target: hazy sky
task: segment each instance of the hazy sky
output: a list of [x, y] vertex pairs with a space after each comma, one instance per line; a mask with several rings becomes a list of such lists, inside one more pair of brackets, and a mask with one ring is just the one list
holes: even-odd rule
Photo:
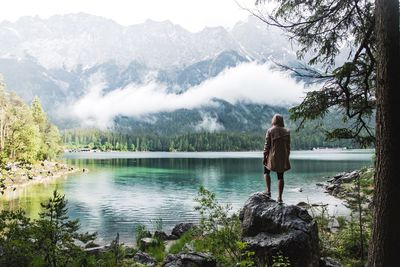
[[[149, 19], [160, 21], [169, 19], [174, 23], [179, 24], [189, 30], [194, 31], [200, 30], [206, 26], [217, 26], [232, 27], [237, 21], [245, 19], [249, 14], [238, 6], [235, 0], [11, 0], [9, 1], [4, 1], [0, 10], [0, 21], [7, 20], [14, 21], [21, 16], [33, 16], [37, 15], [43, 18], [47, 18], [55, 14], [62, 14], [82, 12], [105, 17], [112, 19], [123, 25], [137, 24]], [[236, 0], [241, 6], [252, 7], [256, 0]]]

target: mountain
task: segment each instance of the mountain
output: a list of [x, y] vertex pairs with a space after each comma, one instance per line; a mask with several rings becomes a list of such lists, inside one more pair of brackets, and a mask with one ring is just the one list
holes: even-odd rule
[[48, 19], [42, 19], [38, 17], [22, 17], [14, 23], [3, 21], [0, 25], [0, 37], [2, 41], [0, 45], [0, 58], [23, 58], [31, 56], [37, 59], [39, 64], [49, 69], [54, 68], [61, 68], [74, 69], [80, 65], [87, 68], [110, 61], [114, 61], [118, 64], [127, 65], [134, 61], [141, 63], [151, 68], [164, 69], [176, 66], [180, 67], [193, 64], [200, 61], [213, 58], [222, 52], [228, 50], [233, 50], [256, 59], [266, 59], [271, 55], [279, 58], [288, 56], [292, 54], [290, 45], [278, 30], [273, 28], [267, 28], [265, 24], [255, 18], [251, 17], [245, 22], [238, 23], [229, 31], [222, 27], [208, 27], [199, 32], [192, 33], [179, 26], [168, 21], [158, 22], [150, 20], [140, 24], [124, 27], [111, 20], [100, 17], [79, 13], [80, 14], [59, 15], [53, 16]]
[[[208, 27], [199, 32], [193, 33], [169, 21], [158, 22], [150, 20], [140, 24], [124, 27], [106, 18], [80, 13], [79, 14], [57, 15], [44, 20], [38, 17], [23, 17], [13, 23], [6, 21], [0, 22], [0, 71], [10, 91], [14, 91], [30, 104], [36, 94], [53, 121], [61, 128], [78, 127], [81, 122], [71, 115], [74, 104], [84, 97], [90, 96], [93, 80], [101, 79], [101, 96], [112, 95], [132, 85], [138, 90], [144, 86], [155, 82], [167, 96], [184, 94], [218, 78], [229, 70], [247, 63], [256, 62], [263, 64], [273, 58], [279, 61], [288, 62], [295, 59], [291, 45], [279, 30], [267, 26], [254, 17], [249, 17], [247, 21], [237, 23], [231, 30], [220, 27]], [[287, 113], [287, 107], [281, 104], [269, 105], [254, 103], [245, 99], [234, 102], [216, 98], [208, 105], [191, 108], [176, 108], [166, 111], [151, 113], [138, 117], [119, 114], [113, 118], [113, 127], [117, 129], [136, 131], [154, 131], [167, 134], [178, 132], [207, 130], [214, 131], [259, 131], [265, 128], [265, 124], [275, 112]]]

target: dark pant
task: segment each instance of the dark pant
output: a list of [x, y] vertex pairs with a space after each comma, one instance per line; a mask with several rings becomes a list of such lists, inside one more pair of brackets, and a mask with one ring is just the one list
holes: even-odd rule
[[[284, 177], [284, 173], [282, 172], [277, 172], [277, 178], [278, 180], [282, 180]], [[269, 175], [271, 171], [267, 168], [264, 166], [264, 174], [268, 174]]]

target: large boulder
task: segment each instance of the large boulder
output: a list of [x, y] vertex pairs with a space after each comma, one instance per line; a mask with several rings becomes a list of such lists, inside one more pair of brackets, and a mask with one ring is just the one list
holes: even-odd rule
[[190, 230], [195, 228], [196, 227], [195, 224], [191, 223], [178, 223], [172, 230], [171, 235], [176, 236], [178, 238], [182, 236], [185, 233]]
[[170, 254], [166, 256], [162, 265], [162, 267], [216, 267], [217, 265], [216, 261], [214, 260], [210, 254], [204, 253], [193, 252], [187, 253], [182, 253], [184, 252], [174, 255], [175, 254]]
[[262, 193], [254, 193], [245, 203], [240, 213], [244, 241], [248, 243], [249, 250], [254, 251], [256, 260], [258, 266], [272, 265], [273, 257], [279, 253], [289, 258], [291, 266], [305, 267], [312, 266], [319, 266], [319, 244], [317, 224], [305, 209], [295, 206], [282, 204], [272, 200]]

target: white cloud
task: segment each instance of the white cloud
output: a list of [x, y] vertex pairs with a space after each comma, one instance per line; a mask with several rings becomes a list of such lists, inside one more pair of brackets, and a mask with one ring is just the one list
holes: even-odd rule
[[191, 109], [214, 104], [213, 99], [218, 98], [232, 103], [243, 102], [269, 105], [274, 106], [287, 106], [299, 103], [304, 95], [304, 83], [298, 83], [284, 73], [272, 70], [268, 64], [262, 65], [255, 63], [245, 63], [234, 68], [228, 69], [216, 77], [206, 81], [199, 85], [191, 88], [182, 94], [167, 93], [166, 86], [152, 82], [145, 85], [132, 84], [123, 88], [119, 88], [107, 93], [103, 93], [104, 83], [99, 77], [95, 77], [89, 86], [87, 94], [72, 105], [71, 109], [74, 116], [86, 124], [106, 127], [116, 115], [120, 115], [138, 117], [159, 112], [168, 112], [183, 108]]
[[210, 132], [218, 132], [224, 130], [224, 126], [222, 125], [217, 121], [219, 119], [215, 116], [213, 116], [210, 114], [202, 112], [201, 114], [202, 120], [202, 121], [195, 126], [195, 130], [198, 131], [205, 131], [203, 130]]

